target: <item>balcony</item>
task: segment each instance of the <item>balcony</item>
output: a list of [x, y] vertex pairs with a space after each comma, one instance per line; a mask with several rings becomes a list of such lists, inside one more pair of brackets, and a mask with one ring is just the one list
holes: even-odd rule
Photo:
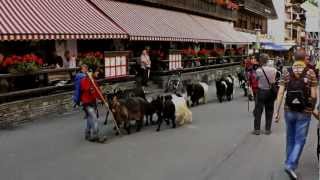
[[305, 21], [295, 20], [288, 20], [285, 22], [286, 28], [291, 29], [291, 28], [295, 29], [299, 29], [297, 28], [300, 27], [304, 29], [305, 27]]
[[212, 1], [206, 0], [127, 0], [127, 2], [142, 4], [145, 4], [153, 6], [176, 10], [184, 11], [186, 12], [195, 14], [208, 16], [213, 17], [219, 19], [231, 21], [236, 21], [238, 13], [236, 11], [222, 7], [212, 3]]
[[244, 8], [245, 9], [254, 13], [260, 15], [264, 17], [273, 19], [277, 18], [277, 16], [276, 12], [274, 8], [274, 6], [271, 0], [270, 1], [262, 0], [264, 1], [252, 0], [240, 0], [239, 2], [241, 3]]

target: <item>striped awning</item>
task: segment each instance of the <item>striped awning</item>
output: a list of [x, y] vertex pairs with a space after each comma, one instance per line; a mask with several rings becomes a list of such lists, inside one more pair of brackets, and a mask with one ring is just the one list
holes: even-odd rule
[[239, 30], [238, 34], [239, 33], [244, 37], [248, 40], [246, 41], [253, 43], [253, 42], [257, 42], [257, 36], [253, 34], [244, 32], [240, 32]]
[[192, 17], [208, 31], [213, 34], [215, 34], [218, 38], [219, 36], [219, 40], [226, 44], [245, 44], [252, 43], [251, 41], [242, 34], [234, 29], [231, 23], [225, 22], [203, 17], [196, 16], [192, 15]]
[[7, 40], [27, 40], [80, 39], [116, 39], [127, 38], [127, 33], [125, 32], [102, 13], [95, 9], [90, 3], [85, 0], [0, 0], [0, 41]]
[[219, 38], [213, 34], [209, 32], [195, 21], [192, 17], [187, 14], [178, 12], [155, 8], [114, 1], [106, 0], [92, 0], [90, 1], [100, 9], [108, 16], [128, 33], [131, 40], [164, 41], [172, 41], [195, 42], [219, 42]]

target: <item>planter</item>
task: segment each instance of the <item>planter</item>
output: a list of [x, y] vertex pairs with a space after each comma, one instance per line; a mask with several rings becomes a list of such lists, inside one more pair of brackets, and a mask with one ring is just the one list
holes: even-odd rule
[[21, 74], [19, 73], [26, 74], [31, 74], [36, 72], [40, 70], [40, 67], [34, 63], [22, 63], [20, 64], [12, 65], [8, 67], [8, 72], [14, 74]]

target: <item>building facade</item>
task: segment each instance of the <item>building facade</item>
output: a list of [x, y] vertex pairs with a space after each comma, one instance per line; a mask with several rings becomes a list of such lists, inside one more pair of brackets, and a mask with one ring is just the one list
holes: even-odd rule
[[217, 19], [229, 21], [236, 21], [238, 16], [238, 3], [237, 1], [225, 0], [118, 0], [120, 1], [139, 4], [156, 7], [168, 9], [177, 11], [181, 11], [189, 13], [194, 14], [211, 17]]
[[254, 33], [258, 28], [261, 32], [261, 34], [267, 34], [268, 30], [268, 19], [273, 19], [277, 18], [277, 15], [272, 1], [266, 0], [242, 0], [238, 1], [240, 8], [239, 10], [237, 19], [235, 23], [235, 27], [243, 31]]
[[305, 27], [306, 23], [305, 10], [300, 5], [304, 2], [303, 1], [295, 0], [286, 0], [285, 9], [285, 41], [293, 42], [297, 44], [297, 45], [301, 45], [304, 43], [305, 37]]

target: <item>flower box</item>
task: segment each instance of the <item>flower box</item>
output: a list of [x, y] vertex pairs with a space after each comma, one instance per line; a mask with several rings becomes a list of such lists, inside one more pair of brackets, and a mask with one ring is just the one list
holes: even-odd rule
[[29, 73], [33, 73], [39, 70], [42, 64], [43, 64], [43, 60], [37, 56], [33, 54], [28, 54], [21, 56], [13, 55], [6, 58], [2, 64], [3, 68], [7, 70], [10, 73], [23, 73], [27, 74]]
[[89, 52], [85, 53], [80, 53], [79, 56], [80, 64], [86, 64], [91, 71], [93, 71], [98, 68], [98, 67], [103, 65], [103, 54], [100, 52]]

